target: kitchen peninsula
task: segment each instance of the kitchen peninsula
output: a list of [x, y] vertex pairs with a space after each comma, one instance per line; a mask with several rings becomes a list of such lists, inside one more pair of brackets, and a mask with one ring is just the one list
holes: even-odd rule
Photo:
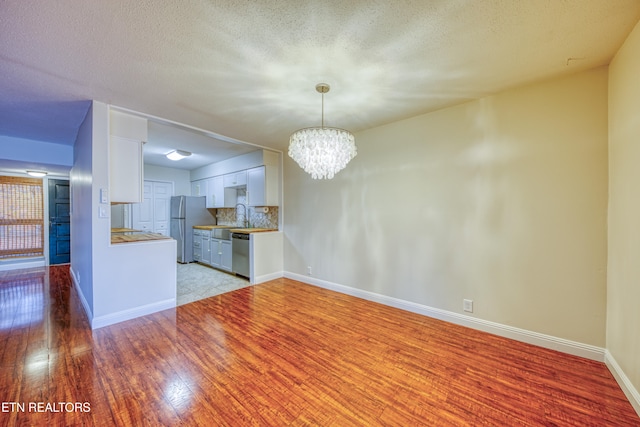
[[143, 190], [142, 145], [148, 138], [148, 124], [146, 118], [94, 101], [76, 148], [79, 160], [72, 171], [71, 181], [75, 183], [73, 187], [72, 220], [76, 235], [83, 234], [87, 238], [76, 241], [72, 251], [71, 274], [92, 327], [95, 329], [176, 306], [176, 241], [167, 237], [137, 232], [138, 228], [120, 230], [111, 222], [110, 207], [119, 204], [128, 205], [142, 202]]

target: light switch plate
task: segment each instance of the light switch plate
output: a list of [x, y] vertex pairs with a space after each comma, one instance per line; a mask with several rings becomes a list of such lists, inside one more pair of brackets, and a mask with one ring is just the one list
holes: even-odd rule
[[106, 204], [107, 202], [108, 204], [108, 189], [104, 188], [101, 188], [100, 191], [100, 203]]

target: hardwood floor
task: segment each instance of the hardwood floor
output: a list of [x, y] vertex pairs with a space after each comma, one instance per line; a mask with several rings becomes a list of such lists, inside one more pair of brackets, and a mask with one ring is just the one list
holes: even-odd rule
[[76, 425], [123, 426], [196, 425], [211, 426], [276, 425], [363, 426], [553, 425], [560, 426], [639, 426], [640, 420], [604, 364], [528, 345], [289, 280], [282, 279], [217, 296], [91, 332], [66, 266], [44, 269], [0, 273], [0, 425]]

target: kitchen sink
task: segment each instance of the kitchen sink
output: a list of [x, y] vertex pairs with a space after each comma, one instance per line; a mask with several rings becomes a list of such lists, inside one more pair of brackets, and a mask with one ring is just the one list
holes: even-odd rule
[[236, 227], [230, 227], [228, 228], [216, 228], [212, 229], [211, 237], [214, 238], [224, 240], [230, 240], [231, 236], [230, 229], [234, 228]]

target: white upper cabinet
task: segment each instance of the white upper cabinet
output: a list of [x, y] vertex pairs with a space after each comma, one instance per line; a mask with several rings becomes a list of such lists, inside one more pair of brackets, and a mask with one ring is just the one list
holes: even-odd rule
[[242, 187], [247, 185], [247, 175], [246, 170], [236, 172], [227, 174], [223, 176], [224, 181], [224, 187], [227, 188]]
[[118, 111], [110, 110], [110, 128], [109, 179], [110, 199], [111, 203], [143, 203], [143, 145], [147, 138], [147, 120], [143, 118]]
[[197, 180], [199, 181], [195, 181], [191, 182], [191, 196], [204, 196], [208, 193], [207, 190], [207, 180]]
[[212, 178], [207, 179], [207, 208], [231, 208], [236, 205], [237, 193], [236, 188], [225, 188], [224, 183], [224, 176], [215, 176]]
[[110, 138], [110, 163], [109, 174], [110, 197], [112, 203], [141, 203], [143, 200], [143, 145], [142, 141], [134, 140], [112, 135]]
[[192, 195], [207, 195], [207, 208], [232, 208], [236, 206], [238, 191], [246, 190], [246, 205], [251, 206], [279, 206], [281, 182], [280, 167], [281, 160], [280, 153], [273, 152], [266, 150], [259, 150], [203, 167], [191, 172], [192, 179]]
[[208, 190], [207, 194], [206, 207], [209, 208], [213, 208], [224, 207], [224, 195], [223, 176], [216, 176], [218, 177], [209, 178], [207, 181], [207, 186]]
[[279, 206], [279, 194], [277, 174], [277, 170], [269, 166], [261, 166], [247, 170], [247, 205], [252, 206]]

